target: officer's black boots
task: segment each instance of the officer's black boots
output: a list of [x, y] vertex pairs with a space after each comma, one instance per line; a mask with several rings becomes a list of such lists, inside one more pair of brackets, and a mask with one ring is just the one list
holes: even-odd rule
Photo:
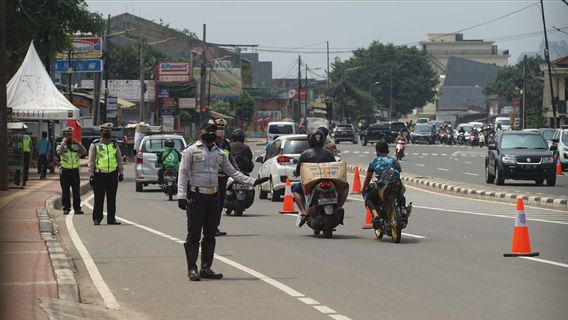
[[190, 281], [200, 281], [200, 275], [198, 271], [196, 263], [198, 255], [198, 251], [199, 247], [198, 245], [193, 245], [186, 242], [184, 245], [188, 270], [188, 277]]
[[201, 266], [200, 275], [202, 278], [213, 279], [221, 279], [224, 275], [221, 273], [215, 273], [211, 268], [213, 261], [214, 256], [215, 244], [208, 243], [202, 242], [201, 247]]

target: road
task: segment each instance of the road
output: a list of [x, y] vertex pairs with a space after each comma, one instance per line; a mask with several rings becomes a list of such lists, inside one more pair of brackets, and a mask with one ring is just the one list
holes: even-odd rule
[[[552, 187], [535, 185], [533, 181], [524, 181], [506, 180], [504, 186], [487, 185], [484, 179], [484, 164], [487, 148], [474, 147], [455, 145], [449, 146], [445, 145], [407, 144], [406, 149], [406, 157], [402, 159], [401, 164], [403, 171], [416, 175], [423, 176], [436, 177], [458, 182], [478, 185], [484, 188], [492, 186], [500, 190], [521, 193], [530, 192], [534, 194], [568, 196], [568, 175], [557, 176], [556, 186]], [[346, 143], [342, 143], [337, 146], [341, 151], [342, 159], [346, 160], [351, 164], [358, 164], [366, 168], [371, 160], [375, 156], [374, 145], [363, 146]], [[390, 144], [391, 153], [394, 153], [394, 145]]]
[[242, 217], [222, 216], [222, 229], [230, 235], [218, 239], [214, 269], [225, 274], [224, 280], [189, 282], [186, 277], [186, 264], [182, 246], [186, 233], [186, 215], [163, 194], [151, 190], [136, 194], [131, 166], [127, 165], [126, 180], [119, 187], [117, 216], [124, 224], [119, 226], [93, 226], [89, 209], [84, 217], [70, 215], [58, 222], [65, 238], [69, 238], [68, 230], [74, 229], [85, 248], [84, 252], [94, 263], [85, 262], [73, 245], [69, 251], [78, 269], [83, 299], [86, 303], [101, 304], [101, 297], [90, 279], [94, 266], [109, 290], [103, 297], [123, 310], [119, 314], [132, 313], [136, 319], [351, 319], [515, 319], [562, 319], [568, 312], [568, 257], [565, 252], [568, 242], [568, 212], [526, 207], [533, 250], [540, 252], [539, 260], [503, 257], [503, 253], [510, 251], [515, 211], [514, 205], [440, 195], [409, 187], [407, 197], [415, 207], [400, 244], [391, 243], [388, 239], [377, 240], [370, 230], [362, 230], [365, 212], [360, 196], [352, 195], [346, 205], [345, 225], [338, 227], [331, 240], [313, 235], [307, 225], [299, 229], [295, 226], [296, 216], [277, 214], [283, 203], [256, 199], [254, 205]]

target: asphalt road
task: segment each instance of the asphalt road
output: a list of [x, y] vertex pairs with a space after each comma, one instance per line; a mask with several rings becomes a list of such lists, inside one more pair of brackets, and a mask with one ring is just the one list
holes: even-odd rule
[[[64, 237], [72, 224], [101, 276], [101, 282], [106, 284], [121, 310], [115, 314], [124, 318], [150, 319], [379, 319], [561, 319], [568, 315], [568, 255], [568, 213], [527, 207], [526, 211], [533, 250], [540, 252], [539, 260], [503, 257], [511, 248], [515, 209], [512, 205], [440, 195], [409, 187], [406, 197], [416, 205], [400, 244], [393, 244], [389, 239], [377, 240], [371, 230], [362, 230], [365, 212], [360, 196], [354, 194], [346, 204], [345, 225], [338, 227], [332, 239], [314, 236], [308, 226], [298, 229], [295, 225], [296, 216], [277, 214], [283, 203], [255, 199], [254, 205], [241, 217], [223, 215], [221, 228], [230, 235], [218, 239], [214, 269], [225, 274], [224, 280], [189, 282], [186, 277], [186, 265], [182, 244], [186, 235], [186, 218], [175, 202], [169, 202], [164, 194], [150, 190], [136, 194], [132, 169], [129, 164], [125, 181], [119, 185], [117, 217], [124, 223], [119, 226], [93, 226], [90, 210], [83, 216], [68, 216], [67, 223], [59, 221]], [[83, 298], [86, 303], [102, 304], [102, 300], [78, 251], [72, 246], [70, 251], [78, 270]]]
[[[465, 183], [478, 185], [484, 188], [491, 186], [507, 191], [519, 193], [529, 192], [545, 195], [551, 195], [568, 196], [568, 174], [566, 173], [562, 176], [557, 176], [556, 186], [552, 187], [535, 185], [534, 181], [526, 181], [506, 180], [503, 186], [488, 185], [485, 181], [484, 172], [484, 164], [487, 148], [454, 145], [450, 146], [443, 145], [409, 144], [406, 147], [406, 155], [401, 162], [403, 171], [420, 176], [435, 177]], [[342, 159], [347, 160], [350, 164], [359, 165], [366, 168], [375, 155], [374, 145], [363, 146], [346, 143], [342, 143], [337, 146], [341, 151]], [[390, 144], [391, 153], [394, 153], [394, 145]]]

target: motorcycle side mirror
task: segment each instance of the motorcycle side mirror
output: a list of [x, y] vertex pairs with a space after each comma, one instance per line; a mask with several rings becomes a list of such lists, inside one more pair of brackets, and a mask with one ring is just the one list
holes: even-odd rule
[[557, 145], [551, 145], [549, 149], [551, 150], [549, 151], [557, 151], [558, 149]]
[[559, 139], [552, 139], [551, 141], [554, 143], [558, 143], [559, 141]]
[[262, 156], [258, 156], [255, 160], [255, 162], [262, 163], [264, 162], [264, 157]]
[[488, 149], [491, 150], [495, 150], [497, 149], [496, 144], [492, 143], [488, 145]]

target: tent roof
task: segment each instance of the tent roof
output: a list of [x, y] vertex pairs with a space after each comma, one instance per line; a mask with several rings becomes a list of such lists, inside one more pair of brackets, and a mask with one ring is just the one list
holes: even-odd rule
[[16, 119], [25, 120], [57, 120], [78, 119], [80, 110], [71, 104], [56, 87], [47, 72], [38, 55], [32, 42], [29, 48], [23, 63], [7, 85], [7, 98], [8, 108], [12, 108], [12, 117]]

